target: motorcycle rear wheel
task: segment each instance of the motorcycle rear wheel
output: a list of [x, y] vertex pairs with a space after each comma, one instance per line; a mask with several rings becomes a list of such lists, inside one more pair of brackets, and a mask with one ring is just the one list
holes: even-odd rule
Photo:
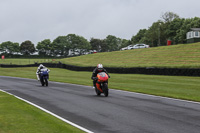
[[41, 84], [43, 87], [45, 83], [44, 83], [43, 79], [40, 79]]
[[48, 86], [48, 81], [49, 80], [45, 79], [46, 86]]

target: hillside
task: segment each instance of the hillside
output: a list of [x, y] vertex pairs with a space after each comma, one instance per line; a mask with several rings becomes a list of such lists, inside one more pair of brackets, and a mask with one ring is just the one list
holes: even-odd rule
[[200, 68], [200, 43], [195, 43], [191, 44], [183, 44], [167, 46], [156, 47], [143, 49], [137, 49], [122, 51], [111, 52], [99, 53], [87, 55], [76, 57], [61, 59], [60, 61], [63, 63], [75, 65], [80, 66], [95, 66], [99, 63], [103, 64], [106, 67], [163, 67], [194, 68]]

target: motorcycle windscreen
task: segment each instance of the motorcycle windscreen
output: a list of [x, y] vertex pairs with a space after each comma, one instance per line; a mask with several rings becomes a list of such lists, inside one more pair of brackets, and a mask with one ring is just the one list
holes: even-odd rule
[[98, 79], [100, 82], [104, 82], [108, 80], [108, 75], [104, 72], [99, 73], [97, 75]]

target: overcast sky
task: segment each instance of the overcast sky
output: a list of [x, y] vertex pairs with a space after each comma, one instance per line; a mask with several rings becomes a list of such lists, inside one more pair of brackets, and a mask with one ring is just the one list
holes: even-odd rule
[[28, 40], [32, 41], [35, 45], [39, 42], [45, 39], [49, 39], [52, 41], [57, 37], [67, 35], [72, 33], [78, 35], [85, 37], [89, 41], [91, 37], [95, 38], [104, 39], [108, 35], [113, 35], [120, 38], [126, 39], [130, 39], [134, 35], [141, 29], [148, 29], [152, 24], [160, 19], [162, 14], [169, 11], [173, 12], [177, 14], [182, 18], [189, 18], [200, 17], [200, 0], [0, 0], [0, 43], [7, 41], [17, 42], [21, 44], [24, 41]]

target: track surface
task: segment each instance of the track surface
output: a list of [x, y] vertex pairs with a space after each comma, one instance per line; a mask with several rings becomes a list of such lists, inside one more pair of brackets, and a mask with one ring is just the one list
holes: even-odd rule
[[62, 83], [50, 82], [48, 87], [42, 87], [37, 80], [4, 77], [0, 77], [0, 89], [20, 97], [40, 106], [62, 117], [87, 129], [96, 133], [200, 133], [200, 104], [191, 102], [177, 100], [165, 98], [126, 92], [122, 91], [110, 90], [110, 94], [108, 97], [100, 96], [96, 96], [94, 91], [92, 87]]

